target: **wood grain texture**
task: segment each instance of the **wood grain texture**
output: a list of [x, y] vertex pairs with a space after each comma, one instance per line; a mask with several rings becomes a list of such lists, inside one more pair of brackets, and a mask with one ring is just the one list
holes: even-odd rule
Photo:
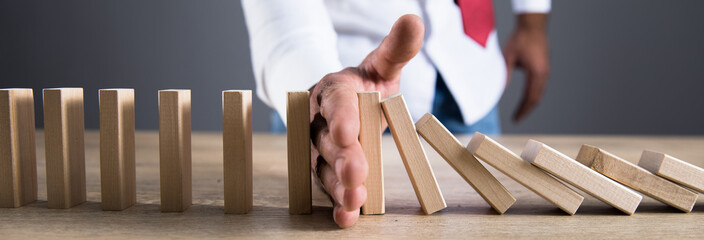
[[500, 182], [450, 133], [432, 114], [426, 113], [423, 117], [416, 122], [416, 128], [418, 132], [463, 178], [471, 186], [490, 204], [498, 213], [502, 214], [511, 207], [516, 200]]
[[447, 207], [445, 200], [441, 192], [434, 174], [421, 143], [404, 99], [401, 94], [396, 94], [385, 99], [381, 102], [383, 110], [391, 132], [417, 197], [425, 214], [431, 214]]
[[47, 198], [49, 208], [70, 208], [86, 201], [85, 160], [84, 129], [84, 113], [83, 88], [56, 88], [56, 89], [43, 89], [44, 114], [46, 169], [46, 176], [48, 197]]
[[289, 213], [294, 215], [303, 214], [310, 214], [312, 211], [311, 181], [310, 128], [310, 120], [309, 91], [304, 91], [300, 92], [287, 92], [287, 135], [288, 167], [289, 207]]
[[629, 215], [633, 214], [642, 199], [642, 196], [625, 187], [590, 169], [571, 158], [561, 153], [542, 143], [531, 139], [526, 145], [521, 157], [526, 160], [557, 177], [578, 188], [614, 207]]
[[373, 214], [385, 214], [385, 208], [384, 185], [383, 171], [382, 148], [382, 137], [383, 131], [382, 127], [383, 115], [380, 103], [380, 92], [359, 92], [358, 97], [360, 120], [360, 129], [359, 140], [369, 167], [368, 175], [364, 184], [367, 190], [367, 200], [362, 206], [361, 213], [366, 215]]
[[649, 150], [644, 150], [640, 159], [638, 165], [651, 172], [657, 175], [702, 193], [704, 193], [704, 169], [679, 159], [666, 154]]
[[192, 202], [191, 125], [191, 90], [161, 90], [158, 92], [159, 102], [159, 148], [160, 170], [161, 208], [161, 212], [181, 212], [186, 210], [191, 206]]
[[134, 89], [99, 89], [100, 121], [100, 164], [101, 186], [101, 205], [103, 210], [120, 211], [132, 206], [136, 203], [136, 177], [135, 154], [135, 125], [134, 102]]
[[479, 158], [513, 179], [522, 185], [571, 215], [573, 216], [585, 198], [564, 184], [523, 159], [508, 149], [482, 133], [476, 132], [473, 136], [467, 147], [468, 151]]
[[[158, 146], [158, 131], [137, 130], [136, 139], [138, 204], [123, 211], [101, 212], [98, 130], [86, 130], [87, 203], [65, 210], [47, 209], [44, 164], [44, 150], [43, 133], [40, 129], [37, 133], [38, 200], [20, 208], [0, 208], [0, 232], [3, 239], [154, 239], [175, 238], [220, 239], [227, 238], [250, 239], [340, 239], [353, 238], [376, 239], [520, 239], [524, 238], [553, 239], [591, 238], [596, 239], [704, 239], [701, 226], [704, 221], [704, 198], [698, 199], [692, 212], [686, 214], [651, 198], [643, 198], [636, 215], [628, 216], [595, 198], [586, 196], [576, 215], [570, 217], [552, 204], [493, 168], [486, 167], [519, 200], [503, 215], [499, 215], [434, 151], [428, 151], [427, 155], [448, 205], [445, 210], [429, 216], [422, 213], [391, 134], [382, 136], [386, 190], [386, 215], [361, 215], [355, 226], [340, 230], [333, 221], [331, 202], [320, 188], [313, 187], [313, 213], [309, 215], [289, 215], [288, 204], [286, 153], [286, 136], [282, 134], [253, 133], [254, 206], [247, 215], [223, 214], [224, 202], [222, 174], [222, 135], [218, 132], [193, 132], [193, 205], [187, 212], [161, 214], [159, 205], [160, 193]], [[582, 144], [587, 143], [608, 147], [610, 152], [628, 159], [638, 159], [643, 149], [657, 149], [682, 159], [691, 159], [690, 163], [704, 168], [704, 136], [671, 136], [515, 135], [505, 134], [492, 138], [516, 154], [521, 151], [529, 137], [534, 137], [570, 156], [576, 156]], [[472, 135], [455, 135], [461, 143], [469, 142]], [[423, 147], [430, 149], [428, 144], [422, 140]]]
[[35, 141], [34, 96], [32, 89], [0, 89], [0, 207], [4, 208], [19, 207], [37, 200], [37, 171]]
[[244, 214], [249, 212], [252, 207], [253, 202], [252, 161], [252, 94], [250, 90], [228, 90], [222, 92], [223, 130], [223, 170], [224, 192], [224, 213]]
[[576, 160], [588, 167], [618, 182], [644, 194], [685, 212], [691, 212], [692, 209], [697, 199], [697, 194], [655, 175], [636, 165], [596, 147], [584, 144], [581, 148]]

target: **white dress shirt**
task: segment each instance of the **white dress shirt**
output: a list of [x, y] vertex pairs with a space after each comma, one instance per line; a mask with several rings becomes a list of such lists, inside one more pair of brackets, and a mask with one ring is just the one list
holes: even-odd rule
[[[416, 121], [425, 113], [431, 111], [434, 96], [436, 76], [440, 73], [460, 108], [465, 124], [472, 124], [486, 115], [498, 102], [505, 86], [506, 74], [505, 64], [495, 30], [490, 34], [485, 48], [478, 44], [464, 33], [460, 11], [453, 0], [242, 0], [250, 41], [253, 70], [257, 85], [256, 94], [267, 104], [277, 110], [282, 118], [286, 119], [286, 91], [306, 91], [328, 73], [340, 71], [343, 67], [359, 65], [369, 52], [377, 47], [399, 17], [405, 14], [415, 14], [422, 18], [426, 29], [424, 43], [420, 52], [402, 70], [400, 93], [404, 94], [412, 118]], [[549, 12], [551, 0], [513, 0], [514, 11], [518, 13], [531, 12]]]

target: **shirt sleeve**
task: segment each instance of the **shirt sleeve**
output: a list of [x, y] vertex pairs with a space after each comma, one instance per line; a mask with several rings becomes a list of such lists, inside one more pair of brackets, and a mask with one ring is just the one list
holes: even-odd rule
[[276, 110], [282, 118], [286, 120], [286, 91], [306, 91], [328, 73], [336, 72], [342, 69], [336, 46], [337, 37], [330, 18], [322, 0], [243, 0], [242, 4], [249, 35], [252, 66], [257, 88], [256, 92], [258, 97], [265, 103]]
[[551, 8], [551, 0], [512, 0], [514, 12], [517, 13], [546, 13], [550, 12]]

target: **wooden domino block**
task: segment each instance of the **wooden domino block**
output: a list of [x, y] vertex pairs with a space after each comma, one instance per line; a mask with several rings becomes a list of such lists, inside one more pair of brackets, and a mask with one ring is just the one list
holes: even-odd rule
[[360, 112], [360, 129], [359, 140], [369, 167], [369, 171], [365, 184], [367, 191], [367, 200], [362, 206], [362, 214], [385, 214], [385, 208], [384, 184], [383, 173], [382, 148], [382, 136], [383, 132], [382, 125], [383, 116], [380, 101], [380, 92], [358, 92], [358, 100]]
[[287, 92], [287, 139], [288, 161], [289, 204], [289, 210], [290, 214], [310, 214], [312, 210], [311, 175], [310, 134], [310, 121], [309, 92], [304, 91], [300, 92]]
[[35, 141], [35, 126], [33, 89], [0, 89], [0, 207], [4, 208], [19, 207], [37, 200], [37, 179]]
[[252, 208], [253, 202], [252, 175], [253, 171], [252, 164], [252, 95], [250, 90], [230, 90], [222, 92], [223, 130], [223, 151], [224, 195], [224, 205], [225, 213], [245, 214]]
[[574, 215], [584, 199], [581, 195], [548, 174], [524, 160], [514, 153], [487, 136], [476, 131], [468, 145], [467, 148], [471, 153], [500, 171], [561, 209], [570, 215]]
[[576, 160], [581, 163], [602, 174], [612, 179], [633, 189], [685, 212], [691, 212], [697, 198], [697, 194], [657, 176], [638, 166], [625, 160], [596, 147], [584, 144], [581, 148]]
[[103, 210], [111, 210], [116, 211], [123, 210], [132, 206], [136, 203], [136, 180], [135, 157], [135, 125], [134, 102], [134, 89], [100, 89], [99, 94], [100, 116], [100, 168], [101, 190], [101, 206]]
[[468, 183], [499, 213], [503, 214], [516, 200], [500, 182], [452, 135], [432, 114], [427, 113], [415, 123], [418, 132], [464, 179]]
[[189, 208], [192, 203], [191, 140], [191, 90], [159, 90], [159, 148], [160, 172], [161, 212], [182, 212]]
[[563, 154], [540, 142], [530, 139], [526, 145], [524, 150], [521, 155], [524, 160], [528, 161], [542, 169], [597, 198], [629, 215], [633, 214], [642, 199], [642, 196], [581, 164], [575, 160]]
[[83, 88], [57, 88], [55, 89], [44, 89], [43, 93], [46, 169], [47, 191], [48, 208], [68, 208], [86, 202], [85, 163]]
[[645, 150], [642, 154], [638, 165], [655, 174], [702, 193], [704, 193], [704, 169], [701, 168], [669, 155], [653, 151]]
[[404, 99], [401, 94], [397, 94], [384, 99], [381, 104], [395, 142], [401, 156], [417, 197], [423, 210], [427, 215], [443, 209], [447, 206], [443, 196], [440, 190], [433, 172], [421, 143]]

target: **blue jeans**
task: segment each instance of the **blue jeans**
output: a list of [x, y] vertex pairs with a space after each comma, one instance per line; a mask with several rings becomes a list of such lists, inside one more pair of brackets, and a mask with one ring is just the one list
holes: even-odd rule
[[438, 74], [434, 99], [431, 113], [451, 132], [457, 134], [472, 134], [477, 131], [484, 134], [493, 135], [501, 134], [501, 130], [498, 110], [496, 106], [486, 115], [481, 119], [473, 124], [469, 125], [465, 125], [459, 107], [453, 98], [441, 75]]
[[[487, 134], [492, 135], [500, 134], [501, 132], [498, 110], [496, 106], [484, 117], [474, 124], [469, 125], [465, 125], [459, 108], [456, 102], [453, 98], [441, 75], [438, 74], [434, 99], [431, 113], [440, 121], [443, 123], [448, 130], [456, 134], [472, 134], [477, 131]], [[270, 132], [275, 133], [285, 133], [286, 129], [282, 119], [276, 111], [272, 111], [270, 119]]]

